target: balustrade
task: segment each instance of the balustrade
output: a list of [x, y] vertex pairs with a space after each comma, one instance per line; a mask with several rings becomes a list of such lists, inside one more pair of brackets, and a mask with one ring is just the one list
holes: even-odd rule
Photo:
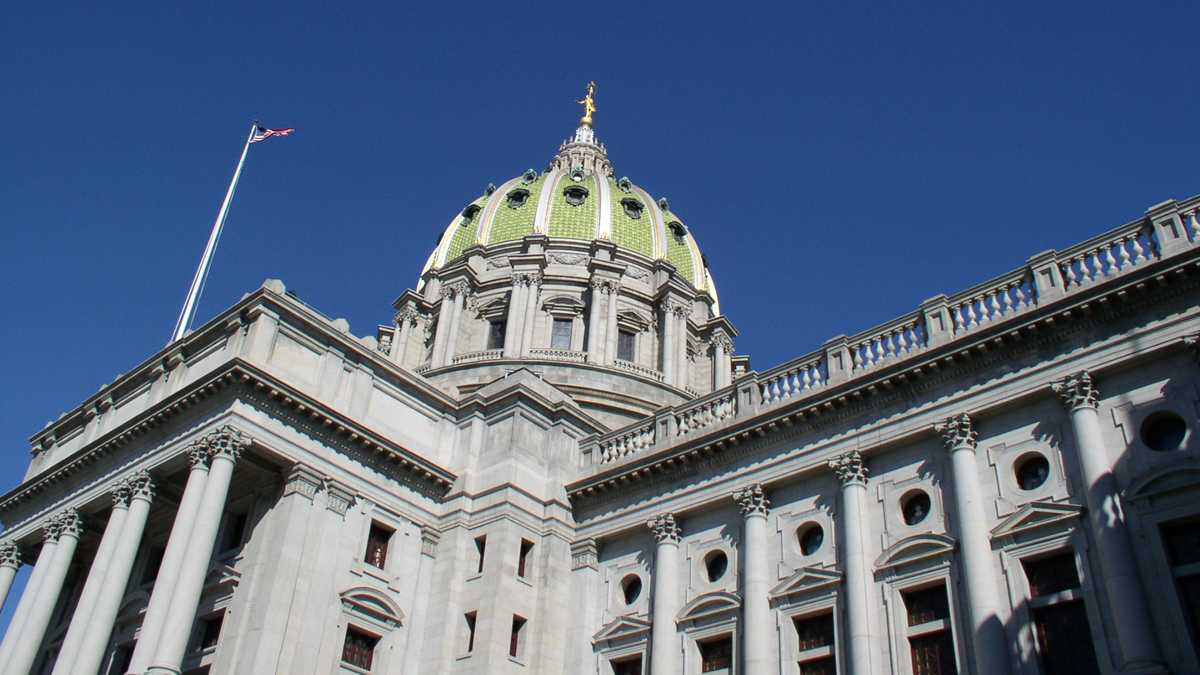
[[[1139, 224], [1132, 228], [1110, 235], [1098, 242], [1094, 240], [1060, 254], [1060, 269], [1067, 289], [1082, 287], [1125, 272], [1146, 262], [1160, 257], [1159, 246], [1150, 225]], [[1196, 224], [1194, 210], [1191, 225]]]
[[923, 321], [919, 316], [902, 320], [898, 325], [891, 325], [863, 339], [852, 342], [851, 350], [854, 370], [866, 370], [878, 367], [886, 363], [907, 356], [926, 347], [926, 332], [924, 328]]
[[681, 436], [689, 434], [732, 418], [736, 415], [736, 400], [732, 391], [726, 391], [723, 395], [705, 400], [697, 404], [675, 413], [676, 436]]
[[1014, 276], [1004, 277], [952, 298], [949, 303], [955, 334], [961, 334], [1016, 314], [1036, 304], [1036, 295], [1031, 276], [1027, 270], [1022, 270]]
[[570, 362], [573, 363], [584, 363], [587, 359], [587, 353], [561, 349], [547, 348], [535, 348], [529, 350], [529, 357], [536, 359]]
[[493, 350], [476, 351], [457, 355], [452, 358], [451, 363], [455, 365], [467, 363], [496, 360], [503, 357], [503, 349], [491, 349]]
[[654, 424], [645, 424], [632, 429], [620, 430], [614, 435], [600, 440], [598, 444], [599, 451], [598, 458], [600, 464], [609, 463], [639, 452], [651, 446], [655, 441]]
[[827, 380], [826, 371], [820, 356], [810, 356], [761, 373], [759, 377], [760, 396], [763, 404], [770, 405], [787, 400], [823, 386]]

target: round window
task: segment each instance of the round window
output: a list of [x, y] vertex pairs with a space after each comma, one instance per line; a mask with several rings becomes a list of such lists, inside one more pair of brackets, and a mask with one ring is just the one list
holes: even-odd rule
[[1033, 490], [1043, 485], [1049, 477], [1050, 467], [1048, 460], [1042, 454], [1034, 453], [1021, 458], [1015, 465], [1015, 476], [1019, 487], [1023, 490]]
[[925, 520], [929, 513], [931, 506], [929, 495], [922, 491], [916, 490], [909, 493], [903, 498], [901, 503], [902, 515], [905, 523], [910, 526], [915, 525]]
[[1146, 446], [1155, 451], [1164, 452], [1179, 449], [1184, 443], [1188, 431], [1186, 423], [1179, 415], [1169, 411], [1161, 411], [1152, 414], [1143, 421], [1140, 431], [1141, 437]]
[[728, 568], [728, 559], [724, 551], [713, 551], [706, 555], [704, 559], [705, 570], [709, 582], [716, 582], [724, 576]]
[[638, 600], [641, 594], [643, 585], [639, 576], [635, 574], [629, 574], [621, 582], [621, 589], [623, 598], [626, 605], [632, 605]]
[[797, 530], [797, 536], [801, 553], [806, 556], [812, 555], [820, 549], [823, 543], [824, 535], [822, 527], [814, 523]]

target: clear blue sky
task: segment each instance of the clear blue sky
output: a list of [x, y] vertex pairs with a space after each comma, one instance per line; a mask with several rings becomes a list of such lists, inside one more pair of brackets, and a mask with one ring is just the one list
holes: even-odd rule
[[958, 290], [1018, 266], [1035, 252], [1067, 245], [1136, 217], [1154, 202], [1200, 193], [1197, 4], [991, 3], [948, 9], [853, 7], [847, 3], [735, 4], [548, 3], [541, 9], [525, 4], [396, 3], [361, 6], [296, 3], [111, 3], [87, 8], [31, 2], [10, 6], [0, 27], [6, 98], [0, 109], [1, 297], [8, 312], [1, 353], [5, 385], [0, 414], [0, 491], [14, 486], [27, 465], [30, 435], [165, 344], [251, 118], [299, 129], [294, 136], [254, 147], [198, 316], [205, 321], [268, 277], [279, 277], [324, 313], [348, 318], [356, 335], [391, 317], [391, 301], [412, 284], [433, 243], [451, 217], [486, 185], [545, 164], [574, 127], [585, 81], [599, 82], [597, 128], [620, 174], [671, 200], [710, 258], [726, 312], [743, 332], [737, 347], [762, 369], [915, 308], [924, 298]]

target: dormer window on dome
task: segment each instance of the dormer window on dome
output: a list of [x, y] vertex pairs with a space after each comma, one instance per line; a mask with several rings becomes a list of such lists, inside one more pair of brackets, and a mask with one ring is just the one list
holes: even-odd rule
[[621, 200], [621, 204], [626, 215], [633, 219], [640, 219], [644, 209], [644, 205], [638, 200], [631, 198], [626, 198]]
[[510, 191], [506, 196], [506, 205], [510, 208], [518, 209], [522, 207], [528, 202], [530, 195], [529, 190], [522, 188], [517, 188]]
[[564, 189], [563, 193], [565, 201], [570, 205], [575, 206], [579, 206], [584, 203], [589, 193], [587, 189], [580, 185], [570, 185]]
[[481, 211], [481, 207], [476, 204], [471, 204], [464, 208], [461, 214], [462, 216], [462, 225], [465, 226], [471, 223], [477, 214]]
[[576, 167], [578, 168], [573, 169], [570, 175], [571, 180], [575, 182], [581, 182], [584, 180], [585, 176], [584, 170], [580, 167]]
[[622, 177], [617, 183], [618, 188], [623, 192], [628, 193], [632, 192], [633, 185], [628, 177]]
[[685, 226], [680, 221], [671, 221], [666, 225], [673, 237], [680, 241], [687, 233]]
[[527, 185], [532, 183], [538, 178], [538, 173], [533, 169], [529, 169], [523, 174], [521, 179], [523, 183]]

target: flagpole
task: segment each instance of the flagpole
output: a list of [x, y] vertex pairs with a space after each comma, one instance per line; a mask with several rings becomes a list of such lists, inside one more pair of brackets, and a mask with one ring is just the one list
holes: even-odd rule
[[246, 140], [240, 158], [215, 222], [214, 223], [202, 257], [193, 279], [170, 342], [175, 342], [185, 335], [193, 319], [198, 299], [209, 269], [221, 231], [251, 143], [259, 123], [253, 122]]

